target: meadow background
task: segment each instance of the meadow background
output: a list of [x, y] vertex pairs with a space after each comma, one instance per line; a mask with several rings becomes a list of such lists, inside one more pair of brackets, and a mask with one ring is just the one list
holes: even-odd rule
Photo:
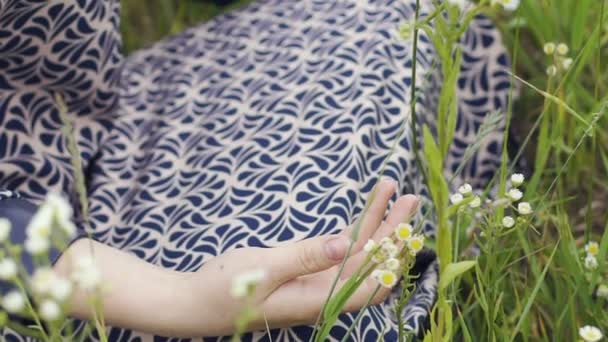
[[[451, 294], [455, 322], [454, 340], [495, 341], [511, 340], [534, 341], [577, 341], [579, 327], [592, 324], [608, 334], [607, 294], [597, 289], [606, 286], [608, 235], [604, 234], [608, 220], [608, 126], [606, 118], [608, 110], [608, 0], [522, 0], [520, 8], [514, 13], [499, 11], [489, 13], [501, 31], [514, 63], [513, 73], [530, 84], [521, 84], [520, 97], [512, 104], [509, 137], [509, 147], [512, 160], [524, 158], [526, 167], [512, 171], [526, 173], [525, 199], [533, 204], [536, 213], [527, 228], [504, 234], [496, 234], [485, 239], [475, 272], [468, 273], [460, 280], [458, 289]], [[124, 50], [128, 53], [249, 1], [240, 0], [226, 7], [211, 2], [190, 0], [122, 0], [122, 27]], [[546, 42], [565, 43], [569, 48], [568, 55], [575, 60], [569, 69], [550, 78], [546, 69], [557, 61], [543, 52]], [[584, 266], [585, 246], [590, 240], [599, 242], [598, 268], [591, 270]]]

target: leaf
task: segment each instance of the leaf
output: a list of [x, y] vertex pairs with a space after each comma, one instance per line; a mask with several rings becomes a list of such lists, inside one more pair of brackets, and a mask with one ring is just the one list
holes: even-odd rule
[[441, 273], [439, 282], [438, 287], [439, 290], [444, 290], [447, 286], [453, 282], [455, 278], [466, 272], [472, 268], [476, 265], [476, 261], [460, 261], [462, 262], [448, 264], [443, 272]]
[[357, 275], [350, 277], [342, 288], [331, 298], [327, 304], [323, 313], [323, 321], [322, 326], [315, 338], [315, 341], [324, 341], [329, 334], [334, 324], [337, 320], [342, 311], [342, 309], [348, 300], [359, 287], [366, 278], [365, 274], [357, 277]]
[[510, 340], [514, 341], [517, 335], [520, 331], [522, 325], [529, 312], [540, 289], [543, 284], [545, 276], [552, 262], [556, 252], [560, 244], [560, 240], [559, 239], [551, 254], [545, 266], [541, 275], [537, 281], [535, 286], [529, 298], [528, 299], [523, 311], [520, 315], [519, 321], [517, 323]]

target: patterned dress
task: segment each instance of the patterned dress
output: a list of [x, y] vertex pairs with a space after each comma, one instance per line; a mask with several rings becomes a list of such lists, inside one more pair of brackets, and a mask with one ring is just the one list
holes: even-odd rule
[[[384, 173], [399, 181], [400, 192], [420, 194], [425, 202], [430, 201], [412, 150], [412, 134], [409, 129], [412, 43], [397, 38], [398, 25], [414, 17], [415, 0], [260, 0], [169, 38], [125, 58], [120, 54], [119, 0], [0, 0], [0, 188], [19, 193], [25, 200], [38, 204], [49, 191], [62, 192], [75, 202], [74, 175], [53, 94], [60, 93], [67, 101], [82, 159], [90, 205], [90, 220], [97, 239], [162, 267], [193, 272], [210, 259], [229, 250], [248, 246], [267, 247], [340, 231], [357, 217], [392, 145], [397, 146]], [[447, 160], [446, 177], [462, 163], [463, 152], [473, 141], [487, 113], [506, 107], [509, 86], [508, 59], [497, 31], [487, 18], [477, 18], [463, 38], [463, 63], [458, 85], [458, 128]], [[417, 53], [417, 124], [433, 125], [442, 81], [433, 45], [422, 34]], [[435, 296], [438, 269], [431, 253], [424, 253], [415, 268], [420, 274], [414, 296], [403, 314], [408, 330], [421, 331]], [[454, 187], [465, 181], [483, 187], [499, 166], [502, 126], [483, 140], [480, 148], [453, 183]], [[390, 302], [368, 308], [353, 335], [352, 341], [375, 341], [383, 334], [386, 341], [396, 340], [396, 320]], [[313, 329], [306, 326], [272, 331], [272, 341], [307, 341]], [[143, 333], [112, 328], [111, 341], [151, 341], [153, 337]], [[332, 339], [341, 339], [354, 317], [345, 313], [332, 331]], [[246, 335], [246, 340], [270, 340], [263, 331]], [[422, 17], [434, 8], [431, 0], [421, 0]], [[423, 224], [426, 235], [434, 235], [431, 219]], [[19, 335], [6, 331], [11, 340], [20, 340]], [[409, 126], [397, 142], [403, 124]]]

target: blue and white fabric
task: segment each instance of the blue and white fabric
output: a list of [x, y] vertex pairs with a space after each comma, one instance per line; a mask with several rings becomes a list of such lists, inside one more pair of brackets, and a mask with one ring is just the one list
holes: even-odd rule
[[[409, 128], [412, 43], [397, 38], [398, 25], [414, 17], [415, 0], [261, 0], [175, 35], [125, 58], [120, 53], [119, 0], [0, 0], [0, 187], [18, 192], [26, 199], [38, 204], [48, 191], [62, 192], [76, 203], [74, 173], [53, 94], [60, 93], [67, 102], [83, 164], [90, 204], [90, 219], [96, 239], [165, 268], [192, 272], [214, 257], [231, 249], [249, 246], [268, 247], [340, 231], [358, 216], [392, 145], [397, 144], [384, 173], [398, 181], [401, 193], [421, 194], [424, 203], [429, 199], [412, 149], [413, 137]], [[447, 160], [446, 177], [462, 163], [464, 149], [475, 141], [477, 130], [489, 112], [506, 108], [509, 87], [508, 58], [497, 31], [488, 19], [479, 17], [463, 37], [463, 66], [458, 82], [459, 111], [456, 136]], [[442, 84], [437, 57], [429, 40], [422, 34], [417, 53], [417, 115], [419, 126], [436, 121], [437, 97]], [[483, 142], [454, 184], [465, 181], [483, 187], [499, 166], [503, 127], [498, 127]], [[426, 259], [414, 294], [404, 313], [408, 329], [420, 333], [435, 297], [437, 265]], [[375, 342], [382, 333], [386, 341], [396, 340], [396, 320], [390, 300], [366, 311], [351, 340]], [[307, 341], [313, 329], [307, 326], [272, 331], [272, 341]], [[112, 341], [153, 341], [153, 336], [113, 327], [111, 334]], [[332, 339], [340, 340], [355, 315], [344, 314], [332, 332]], [[269, 341], [264, 331], [248, 334], [244, 340]], [[421, 0], [422, 17], [434, 8], [432, 0]], [[432, 219], [424, 223], [425, 234], [434, 236]], [[409, 125], [397, 142], [402, 125]], [[9, 340], [21, 339], [12, 332]]]

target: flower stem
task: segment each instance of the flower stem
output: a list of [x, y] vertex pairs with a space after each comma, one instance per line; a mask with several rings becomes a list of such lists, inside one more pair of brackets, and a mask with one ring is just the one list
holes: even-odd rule
[[355, 327], [361, 319], [365, 311], [379, 291], [381, 287], [382, 286], [378, 285], [377, 286], [374, 291], [369, 297], [366, 303], [360, 310], [357, 315], [355, 319], [341, 340], [341, 342], [345, 342], [349, 339], [348, 338], [354, 329]]

